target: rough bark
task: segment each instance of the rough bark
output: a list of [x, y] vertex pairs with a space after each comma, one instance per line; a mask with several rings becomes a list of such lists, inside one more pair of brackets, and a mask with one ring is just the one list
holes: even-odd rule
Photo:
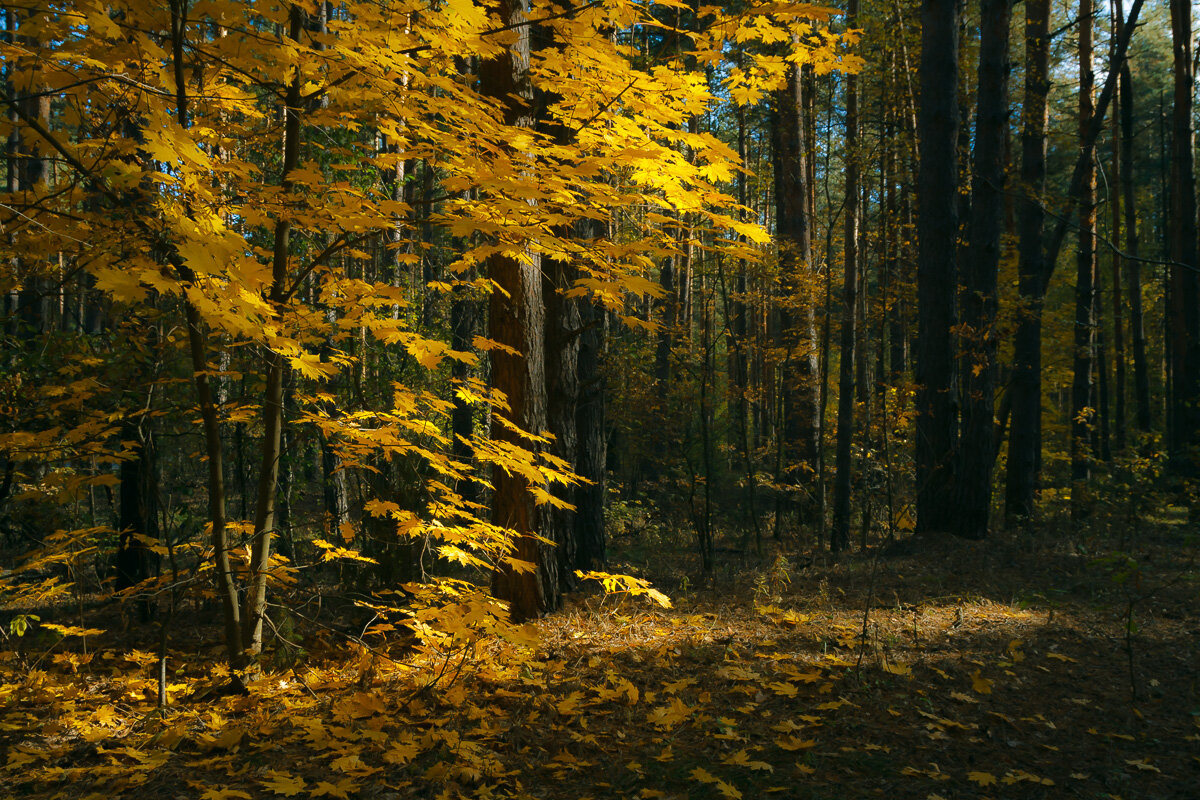
[[[545, 305], [545, 330], [547, 421], [553, 440], [549, 451], [574, 469], [578, 458], [577, 408], [579, 392], [580, 304], [578, 299], [565, 297], [565, 293], [575, 282], [575, 268], [570, 262], [556, 259], [543, 259], [542, 288]], [[556, 544], [560, 583], [565, 592], [573, 587], [578, 546], [575, 534], [575, 508], [549, 508], [545, 510], [543, 535]], [[574, 506], [577, 501], [576, 487], [556, 483], [551, 490], [557, 498]]]
[[919, 71], [921, 98], [918, 121], [921, 156], [918, 169], [918, 334], [916, 360], [916, 446], [917, 534], [944, 532], [952, 529], [956, 434], [958, 417], [955, 374], [956, 349], [952, 331], [957, 322], [956, 303], [957, 284], [956, 267], [958, 181], [956, 160], [949, 155], [956, 152], [958, 113], [957, 93], [959, 4], [954, 0], [924, 0], [922, 4], [922, 53]]
[[576, 426], [578, 437], [578, 455], [576, 473], [585, 481], [576, 492], [575, 537], [577, 544], [574, 567], [583, 570], [597, 569], [606, 562], [606, 540], [604, 522], [604, 507], [606, 491], [607, 438], [605, 429], [606, 389], [602, 368], [607, 314], [603, 309], [591, 303], [581, 303], [580, 308], [580, 327], [578, 362], [578, 401], [576, 405]]
[[816, 475], [819, 427], [818, 413], [816, 332], [813, 307], [803, 295], [807, 272], [811, 267], [811, 218], [808, 212], [809, 177], [803, 80], [799, 68], [791, 67], [786, 85], [776, 93], [773, 126], [775, 141], [776, 211], [776, 233], [780, 251], [780, 269], [784, 300], [779, 319], [780, 344], [785, 350], [781, 373], [783, 474], [778, 477], [803, 494], [805, 485]]
[[[846, 76], [845, 176], [844, 275], [843, 279], [836, 450], [833, 507], [833, 521], [830, 536], [830, 548], [836, 553], [849, 547], [851, 476], [851, 449], [854, 429], [855, 359], [865, 356], [856, 346], [856, 328], [858, 305], [859, 174], [858, 157], [858, 90], [857, 75]], [[858, 0], [850, 0], [845, 24], [852, 28], [857, 26]]]
[[1173, 382], [1171, 401], [1173, 423], [1168, 448], [1173, 471], [1185, 475], [1194, 475], [1198, 472], [1196, 447], [1200, 444], [1200, 275], [1197, 271], [1197, 250], [1196, 195], [1194, 177], [1194, 136], [1192, 115], [1194, 82], [1192, 54], [1192, 5], [1185, 0], [1174, 0], [1170, 3], [1174, 59], [1174, 82], [1171, 147], [1170, 193], [1170, 257], [1169, 333], [1171, 342], [1171, 371]]
[[[1114, 390], [1115, 406], [1112, 419], [1115, 436], [1115, 445], [1118, 452], [1123, 452], [1127, 446], [1126, 371], [1126, 354], [1124, 320], [1124, 303], [1122, 277], [1123, 259], [1119, 250], [1125, 201], [1122, 194], [1125, 177], [1122, 170], [1121, 110], [1128, 99], [1123, 94], [1119, 79], [1111, 121], [1111, 187], [1108, 195], [1111, 215], [1110, 236], [1114, 246], [1111, 252], [1113, 356], [1115, 383]], [[1112, 16], [1112, 35], [1115, 41], [1123, 24], [1122, 11], [1118, 2]]]
[[1096, 222], [1096, 180], [1094, 143], [1087, 140], [1088, 127], [1094, 115], [1093, 30], [1093, 0], [1079, 0], [1078, 49], [1080, 82], [1078, 96], [1078, 122], [1083, 170], [1079, 200], [1080, 216], [1078, 239], [1075, 297], [1073, 372], [1071, 404], [1070, 450], [1072, 487], [1072, 513], [1077, 516], [1085, 510], [1086, 482], [1090, 475], [1089, 443], [1093, 426], [1096, 422], [1094, 393], [1096, 260], [1095, 244]]
[[[1133, 154], [1134, 136], [1134, 97], [1130, 65], [1127, 61], [1122, 63], [1119, 74], [1120, 100], [1119, 108], [1121, 131], [1120, 141], [1122, 186], [1125, 221], [1125, 250], [1129, 258], [1126, 263], [1128, 271], [1127, 292], [1129, 299], [1129, 336], [1132, 348], [1135, 413], [1135, 424], [1140, 432], [1149, 434], [1151, 423], [1149, 384], [1146, 350], [1146, 337], [1142, 297], [1141, 263], [1139, 259], [1139, 247]], [[1116, 11], [1119, 22], [1118, 37], [1124, 36], [1124, 21], [1123, 2], [1117, 0]]]
[[972, 171], [972, 200], [967, 253], [965, 263], [961, 346], [966, 367], [962, 435], [959, 463], [954, 533], [965, 538], [982, 539], [987, 535], [990, 509], [995, 443], [996, 339], [995, 329], [1005, 190], [1005, 132], [1008, 126], [1007, 81], [1011, 0], [982, 0], [978, 100], [975, 125], [975, 147]]
[[[508, 401], [510, 421], [523, 431], [540, 434], [547, 430], [544, 333], [545, 317], [540, 261], [533, 257], [521, 259], [500, 253], [489, 257], [485, 265], [490, 279], [498, 286], [489, 298], [489, 337], [505, 347], [491, 350], [492, 384]], [[539, 538], [543, 528], [540, 509], [536, 505], [526, 477], [496, 467], [493, 474], [493, 522], [512, 531], [514, 537], [512, 558], [534, 565], [533, 571], [516, 568], [508, 561], [498, 565], [493, 578], [494, 596], [509, 602], [513, 620], [528, 619], [558, 607], [560, 600], [557, 559], [552, 546]], [[503, 102], [506, 124], [527, 128], [534, 126], [530, 107], [533, 96], [529, 77], [530, 43], [527, 0], [502, 0], [498, 9], [501, 23], [512, 30], [512, 41], [502, 54], [480, 64], [480, 86], [484, 94]], [[492, 439], [528, 450], [537, 448], [493, 416]]]

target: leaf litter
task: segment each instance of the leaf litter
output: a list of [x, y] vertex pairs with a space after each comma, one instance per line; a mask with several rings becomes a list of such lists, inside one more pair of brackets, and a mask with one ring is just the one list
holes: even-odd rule
[[[200, 797], [209, 800], [258, 797], [401, 798], [950, 798], [1002, 797], [1193, 798], [1200, 781], [1200, 713], [1195, 666], [1200, 660], [1194, 580], [1173, 581], [1168, 531], [1142, 577], [1168, 587], [1141, 610], [1135, 634], [1121, 613], [1121, 596], [1102, 569], [1048, 539], [1033, 546], [1000, 540], [915, 557], [820, 560], [766, 592], [753, 570], [723, 576], [707, 588], [672, 592], [672, 609], [600, 595], [574, 597], [566, 610], [540, 621], [537, 644], [486, 639], [450, 668], [314, 640], [307, 660], [289, 669], [263, 671], [244, 694], [223, 694], [215, 631], [170, 653], [170, 706], [158, 709], [154, 655], [128, 647], [131, 633], [91, 638], [89, 651], [0, 651], [0, 741], [4, 745], [0, 798]], [[654, 585], [669, 588], [691, 565], [682, 557], [664, 560]]]

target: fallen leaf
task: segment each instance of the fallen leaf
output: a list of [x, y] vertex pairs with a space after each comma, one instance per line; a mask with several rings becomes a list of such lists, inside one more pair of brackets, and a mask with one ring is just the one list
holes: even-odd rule
[[980, 670], [975, 670], [972, 674], [972, 687], [975, 692], [982, 694], [990, 694], [995, 681], [982, 677]]
[[264, 781], [260, 784], [274, 793], [290, 797], [295, 795], [303, 791], [306, 785], [304, 780], [285, 773], [273, 773], [269, 781]]
[[968, 779], [976, 783], [981, 786], [993, 785], [997, 784], [997, 779], [994, 774], [978, 771], [968, 772]]
[[774, 742], [779, 748], [789, 751], [794, 751], [811, 748], [815, 746], [817, 742], [811, 739], [805, 740], [801, 740], [793, 736], [775, 738]]

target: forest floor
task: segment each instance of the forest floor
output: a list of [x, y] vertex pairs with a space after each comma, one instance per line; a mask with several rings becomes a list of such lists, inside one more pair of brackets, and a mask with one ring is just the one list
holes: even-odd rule
[[671, 596], [674, 607], [664, 610], [633, 597], [581, 596], [538, 625], [538, 643], [482, 641], [465, 660], [448, 657], [441, 671], [416, 670], [354, 647], [310, 644], [303, 660], [264, 672], [245, 695], [221, 695], [216, 626], [192, 618], [171, 649], [171, 706], [158, 710], [154, 654], [129, 648], [137, 628], [89, 638], [89, 650], [10, 639], [0, 658], [0, 798], [453, 798], [943, 798], [1200, 798], [1200, 573], [1194, 529], [1179, 513], [1099, 530], [1073, 531], [1068, 523], [907, 555], [854, 554], [835, 561], [774, 547], [754, 564], [719, 567], [709, 586], [697, 586], [691, 555], [669, 556], [653, 542], [617, 539], [615, 570], [638, 570]]

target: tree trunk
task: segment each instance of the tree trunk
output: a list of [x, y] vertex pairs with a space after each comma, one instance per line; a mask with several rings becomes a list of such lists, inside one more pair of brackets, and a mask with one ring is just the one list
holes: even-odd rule
[[[1111, 208], [1110, 237], [1113, 244], [1111, 258], [1112, 280], [1112, 306], [1113, 356], [1115, 383], [1114, 391], [1115, 407], [1112, 419], [1115, 436], [1115, 443], [1118, 453], [1124, 453], [1127, 444], [1126, 373], [1126, 357], [1122, 276], [1123, 259], [1120, 254], [1123, 200], [1122, 191], [1125, 178], [1122, 171], [1121, 154], [1123, 144], [1121, 138], [1121, 112], [1127, 100], [1118, 83], [1118, 90], [1114, 97], [1114, 107], [1111, 119], [1111, 187], [1108, 194]], [[1123, 21], [1122, 9], [1118, 3], [1112, 16], [1112, 35], [1114, 42], [1118, 35]]]
[[[16, 305], [15, 320], [20, 339], [25, 340], [34, 338], [50, 328], [48, 318], [46, 261], [16, 257], [13, 265], [22, 288], [12, 294]], [[14, 119], [9, 141], [9, 190], [22, 193], [24, 202], [31, 205], [39, 188], [43, 188], [50, 159], [38, 142], [36, 134]], [[26, 62], [8, 72], [19, 108], [12, 111], [29, 120], [37, 120], [45, 130], [50, 127], [51, 94], [41, 81], [41, 68], [33, 62]], [[33, 14], [21, 28], [16, 27], [17, 13], [10, 5], [6, 14], [10, 37], [15, 34], [16, 41], [32, 53], [38, 52], [39, 43], [36, 37], [21, 33], [20, 29], [33, 29]]]
[[[846, 75], [845, 185], [844, 272], [840, 351], [835, 478], [833, 504], [833, 521], [830, 536], [831, 551], [840, 552], [849, 546], [851, 478], [851, 452], [853, 433], [855, 382], [855, 359], [866, 356], [856, 346], [856, 323], [858, 300], [858, 240], [859, 236], [858, 95], [857, 75]], [[851, 28], [857, 27], [859, 0], [850, 0], [845, 24]]]
[[[750, 326], [749, 317], [751, 310], [747, 300], [747, 262], [739, 258], [733, 296], [730, 303], [730, 390], [736, 431], [738, 436], [744, 471], [743, 495], [745, 503], [742, 509], [743, 522], [755, 528], [756, 549], [761, 549], [761, 532], [758, 519], [756, 497], [757, 491], [753, 455], [754, 439], [751, 429], [753, 422], [749, 399], [752, 391], [749, 348], [751, 344], [749, 337]], [[737, 112], [739, 162], [749, 167], [745, 107], [738, 105]], [[748, 205], [746, 173], [739, 173], [736, 180], [738, 203], [744, 207]]]
[[[571, 259], [544, 257], [542, 261], [542, 289], [545, 306], [545, 389], [547, 401], [547, 423], [553, 438], [548, 450], [575, 471], [578, 459], [577, 409], [579, 398], [579, 367], [581, 312], [579, 298], [566, 296], [579, 276], [579, 269]], [[543, 512], [543, 535], [556, 545], [560, 589], [565, 592], [574, 588], [578, 547], [575, 517], [579, 486], [556, 483], [551, 486], [552, 493], [570, 508], [548, 507]], [[574, 131], [547, 112], [561, 97], [538, 90], [535, 95], [537, 110], [535, 124], [538, 130], [561, 146], [568, 146], [574, 137]], [[543, 53], [554, 53], [554, 32], [548, 25], [534, 25], [531, 31], [532, 47]], [[567, 224], [556, 226], [553, 232], [559, 239], [570, 240], [591, 221], [584, 221], [575, 226]]]
[[1094, 389], [1096, 272], [1095, 234], [1096, 220], [1096, 180], [1094, 160], [1095, 152], [1094, 144], [1088, 141], [1088, 127], [1094, 115], [1094, 74], [1092, 70], [1093, 30], [1092, 18], [1094, 10], [1092, 0], [1079, 0], [1078, 47], [1080, 84], [1078, 95], [1078, 121], [1083, 169], [1079, 203], [1080, 209], [1075, 296], [1073, 375], [1071, 399], [1070, 446], [1072, 489], [1072, 514], [1077, 517], [1086, 511], [1087, 481], [1090, 475], [1089, 445], [1093, 426], [1096, 422]]
[[[118, 591], [129, 588], [152, 576], [158, 559], [150, 545], [159, 538], [157, 511], [157, 467], [154, 444], [147, 414], [127, 417], [122, 423], [121, 438], [133, 451], [133, 456], [121, 462], [119, 470], [120, 485], [118, 522], [119, 538], [115, 564], [117, 576], [116, 587]], [[141, 621], [150, 621], [152, 608], [148, 600], [142, 599], [138, 604]]]
[[[545, 302], [545, 331], [547, 419], [549, 430], [554, 438], [549, 450], [574, 469], [578, 457], [577, 407], [579, 394], [580, 304], [578, 299], [564, 296], [574, 283], [575, 267], [567, 261], [543, 258], [542, 289]], [[575, 508], [547, 508], [544, 512], [544, 536], [556, 544], [560, 583], [563, 592], [573, 588], [578, 545], [575, 535]], [[573, 506], [578, 502], [576, 486], [556, 484], [552, 488], [553, 495]]]
[[[248, 654], [258, 654], [262, 648], [262, 635], [272, 538], [274, 534], [283, 420], [283, 385], [286, 360], [280, 352], [265, 350], [266, 371], [262, 413], [263, 435], [256, 499], [250, 570], [242, 617], [243, 647]], [[298, 166], [300, 147], [300, 122], [302, 77], [298, 69], [288, 86], [283, 113], [283, 156], [280, 174], [281, 193], [286, 195], [293, 189], [289, 174]], [[287, 290], [291, 223], [286, 217], [278, 220], [275, 225], [272, 258], [272, 281], [267, 301], [280, 314]], [[305, 13], [294, 6], [289, 15], [289, 39], [298, 42], [303, 30]]]
[[605, 428], [606, 389], [602, 368], [607, 312], [590, 301], [579, 305], [580, 327], [578, 362], [578, 401], [576, 405], [576, 426], [578, 438], [578, 454], [576, 472], [585, 482], [576, 492], [575, 537], [577, 545], [574, 568], [584, 570], [595, 569], [606, 562], [606, 542], [604, 522], [604, 510], [606, 491], [607, 438]]
[[1004, 137], [1008, 126], [1007, 80], [1011, 0], [982, 0], [978, 103], [976, 115], [968, 250], [965, 265], [962, 331], [966, 386], [955, 515], [953, 533], [965, 538], [982, 540], [988, 531], [995, 443], [994, 405], [997, 367], [995, 326], [1005, 187]]
[[[223, 461], [223, 452], [218, 411], [214, 398], [207, 355], [207, 342], [199, 309], [191, 300], [185, 300], [185, 312], [192, 369], [205, 437], [205, 451], [208, 468], [208, 515], [216, 583], [222, 606], [226, 646], [230, 665], [236, 670], [245, 666], [246, 661], [242, 646], [240, 610], [229, 553]], [[185, 4], [179, 0], [170, 0], [172, 64], [176, 88], [176, 122], [184, 129], [190, 126], [184, 53], [187, 22]], [[169, 256], [172, 265], [184, 283], [199, 289], [196, 276], [175, 250]]]
[[[1123, 197], [1128, 277], [1127, 286], [1130, 309], [1129, 323], [1134, 373], [1135, 423], [1139, 431], [1148, 434], [1151, 426], [1151, 417], [1144, 317], [1142, 297], [1141, 263], [1139, 259], [1139, 242], [1133, 160], [1134, 129], [1133, 124], [1134, 100], [1130, 66], [1127, 61], [1122, 63], [1119, 74], [1121, 135], [1120, 142]], [[1119, 22], [1118, 37], [1125, 35], [1122, 0], [1117, 0], [1116, 11]]]
[[920, 69], [921, 102], [918, 119], [921, 158], [918, 171], [918, 334], [916, 368], [916, 446], [917, 534], [950, 531], [953, 526], [953, 504], [957, 418], [955, 375], [956, 349], [952, 331], [957, 322], [956, 306], [957, 280], [955, 265], [958, 228], [957, 212], [958, 188], [956, 159], [958, 108], [957, 100], [959, 3], [955, 0], [922, 0], [922, 51]]
[[[782, 417], [780, 451], [783, 458], [781, 481], [798, 491], [816, 475], [819, 432], [815, 319], [812, 306], [805, 294], [806, 273], [811, 267], [811, 232], [808, 202], [809, 197], [806, 132], [808, 127], [804, 118], [803, 80], [799, 68], [792, 66], [785, 86], [776, 93], [773, 126], [775, 142], [776, 206], [776, 233], [780, 250], [780, 273], [784, 296], [779, 319], [780, 343], [785, 352], [781, 373]], [[816, 504], [806, 501], [802, 513]]]
[[1170, 235], [1171, 255], [1169, 311], [1173, 385], [1172, 404], [1173, 424], [1168, 446], [1172, 467], [1178, 474], [1193, 475], [1198, 472], [1196, 447], [1200, 444], [1200, 275], [1197, 271], [1196, 202], [1194, 175], [1192, 97], [1194, 86], [1192, 52], [1192, 5], [1184, 0], [1173, 0], [1170, 4], [1174, 55], [1174, 98], [1172, 121], [1170, 187]]
[[[544, 331], [546, 325], [540, 262], [532, 253], [523, 259], [497, 252], [486, 260], [486, 270], [497, 288], [490, 295], [489, 337], [504, 347], [491, 350], [492, 385], [508, 402], [510, 421], [522, 431], [540, 435], [547, 430]], [[532, 488], [527, 478], [499, 467], [493, 470], [493, 522], [511, 531], [515, 539], [511, 557], [534, 567], [531, 571], [504, 561], [497, 566], [492, 583], [495, 596], [510, 603], [510, 614], [517, 622], [557, 608], [560, 602], [557, 558], [551, 545], [539, 539], [543, 528], [540, 509], [535, 505]], [[483, 62], [480, 67], [481, 92], [503, 103], [506, 124], [523, 128], [534, 127], [530, 107], [533, 97], [529, 75], [530, 41], [527, 0], [501, 0], [499, 7], [500, 23], [511, 30], [512, 41], [501, 55]], [[537, 447], [499, 421], [494, 411], [491, 435], [495, 441], [536, 452]]]
[[655, 354], [655, 378], [661, 399], [665, 399], [665, 393], [670, 385], [670, 375], [671, 355], [674, 343], [677, 321], [678, 300], [676, 292], [675, 267], [675, 255], [664, 256], [660, 265], [660, 284], [662, 291], [662, 317], [659, 328]]
[[[451, 348], [460, 352], [470, 352], [476, 329], [477, 302], [470, 294], [469, 280], [472, 276], [468, 274], [460, 277], [453, 287], [450, 306]], [[452, 399], [451, 424], [453, 438], [452, 455], [455, 460], [467, 464], [471, 463], [473, 455], [474, 406], [455, 392]], [[466, 503], [479, 501], [478, 485], [469, 475], [454, 488]], [[470, 377], [470, 367], [466, 362], [456, 359], [451, 364], [451, 381], [454, 386], [464, 386]]]

